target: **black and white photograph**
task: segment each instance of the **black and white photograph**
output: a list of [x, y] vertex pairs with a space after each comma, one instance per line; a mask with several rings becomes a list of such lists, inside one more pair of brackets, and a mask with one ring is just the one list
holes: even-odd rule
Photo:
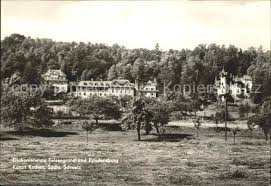
[[183, 0], [176, 1], [156, 0], [129, 1], [125, 0], [98, 1], [93, 0], [1, 0], [1, 51], [0, 160], [0, 185], [7, 186], [82, 186], [153, 186], [212, 185], [271, 186], [271, 2], [267, 0]]

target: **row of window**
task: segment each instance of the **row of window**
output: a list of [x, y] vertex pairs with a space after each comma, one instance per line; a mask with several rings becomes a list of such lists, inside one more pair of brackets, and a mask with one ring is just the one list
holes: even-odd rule
[[148, 89], [150, 88], [145, 88], [145, 90], [149, 91], [147, 90], [151, 90], [152, 91], [156, 89], [154, 88], [152, 88]]
[[81, 91], [103, 91], [118, 92], [124, 92], [122, 91], [126, 92], [130, 92], [134, 90], [131, 88], [123, 88], [125, 87], [119, 88], [98, 88], [88, 87], [90, 88], [82, 87], [78, 87], [78, 90]]
[[47, 83], [49, 86], [49, 84], [53, 84], [66, 85], [68, 86], [67, 82], [44, 82]]
[[[109, 93], [102, 93], [96, 92], [84, 93], [86, 92], [83, 93], [79, 92], [78, 95], [81, 96], [88, 96], [93, 95], [102, 96], [113, 95]], [[128, 93], [127, 95], [129, 95]]]
[[45, 77], [45, 80], [66, 80], [66, 78], [64, 77]]

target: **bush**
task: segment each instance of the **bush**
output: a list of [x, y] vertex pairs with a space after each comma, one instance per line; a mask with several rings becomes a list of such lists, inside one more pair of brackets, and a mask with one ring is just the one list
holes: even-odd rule
[[242, 168], [240, 170], [237, 166], [237, 168], [231, 169], [230, 171], [222, 173], [219, 175], [219, 179], [235, 179], [248, 178], [250, 174], [249, 173], [246, 169]]
[[230, 176], [232, 179], [237, 178], [245, 178], [249, 177], [249, 175], [248, 171], [244, 170], [233, 170], [235, 171], [231, 172]]
[[133, 116], [134, 118], [133, 114], [129, 113], [125, 115], [121, 120], [121, 125], [120, 125], [122, 129], [122, 130], [127, 131], [125, 130], [135, 129], [134, 119]]
[[114, 131], [118, 131], [122, 130], [121, 123], [119, 121], [115, 120], [99, 120], [98, 127], [102, 128], [102, 129]]
[[198, 181], [198, 179], [193, 176], [181, 174], [182, 175], [170, 175], [168, 178], [168, 180], [170, 184], [183, 185], [190, 185], [194, 183], [197, 183]]
[[184, 117], [181, 112], [177, 111], [176, 112], [172, 112], [170, 118], [170, 120], [174, 121], [181, 120], [184, 118]]

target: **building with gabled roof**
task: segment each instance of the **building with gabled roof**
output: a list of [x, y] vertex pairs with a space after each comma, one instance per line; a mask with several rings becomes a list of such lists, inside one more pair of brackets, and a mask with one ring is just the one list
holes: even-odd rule
[[152, 98], [156, 98], [158, 96], [157, 83], [156, 78], [154, 81], [150, 81], [150, 79], [147, 83], [143, 84], [139, 85], [141, 86], [134, 86], [139, 90], [137, 90], [140, 95], [143, 96]]
[[74, 96], [78, 96], [83, 98], [87, 98], [91, 96], [97, 96], [102, 97], [111, 96], [115, 96], [119, 97], [127, 95], [128, 96], [134, 96], [134, 84], [129, 82], [128, 80], [122, 79], [114, 79], [116, 80], [108, 81], [92, 81], [94, 80], [88, 81], [79, 81], [76, 87], [76, 91], [72, 92]]
[[87, 98], [93, 96], [97, 96], [101, 97], [112, 96], [120, 97], [125, 96], [129, 96], [133, 97], [137, 95], [155, 98], [158, 92], [157, 88], [157, 84], [156, 79], [154, 82], [150, 81], [146, 83], [139, 86], [136, 80], [136, 83], [131, 83], [129, 80], [121, 78], [110, 81], [102, 81], [104, 80], [96, 81], [92, 80], [88, 81], [68, 82], [67, 78], [65, 73], [60, 70], [55, 70], [50, 69], [46, 73], [42, 75], [44, 82], [48, 85], [52, 85], [57, 93], [63, 92], [66, 93], [68, 92], [68, 86], [69, 86], [71, 94], [76, 97]]
[[66, 77], [66, 74], [60, 70], [49, 69], [46, 73], [42, 74], [42, 78], [43, 78], [45, 84], [49, 86], [53, 86], [56, 93], [60, 93], [61, 92], [66, 93], [68, 90], [68, 81]]

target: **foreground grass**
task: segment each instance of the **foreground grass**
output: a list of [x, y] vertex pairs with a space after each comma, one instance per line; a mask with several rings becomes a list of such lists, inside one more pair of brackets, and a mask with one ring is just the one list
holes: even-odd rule
[[[143, 141], [136, 141], [137, 137], [135, 131], [128, 131], [124, 132], [114, 131], [105, 131], [97, 130], [89, 135], [89, 143], [86, 144], [86, 136], [85, 132], [78, 131], [66, 133], [61, 132], [60, 135], [35, 135], [27, 133], [20, 135], [16, 133], [5, 133], [1, 142], [1, 152], [0, 185], [15, 184], [24, 184], [29, 185], [33, 184], [54, 185], [93, 185], [97, 184], [102, 185], [193, 185], [197, 184], [208, 185], [227, 185], [231, 184], [242, 185], [269, 185], [270, 181], [270, 148], [269, 143], [260, 138], [250, 138], [243, 136], [237, 137], [237, 144], [234, 145], [231, 138], [226, 143], [224, 140], [223, 132], [217, 133], [212, 130], [202, 130], [199, 138], [194, 137], [195, 130], [191, 128], [182, 128], [181, 131], [174, 129], [174, 133], [182, 133], [174, 139], [162, 141], [158, 141], [156, 136], [150, 135], [148, 136], [142, 135]], [[103, 158], [118, 159], [120, 163], [81, 163], [81, 170], [13, 170], [11, 160], [13, 157], [20, 158], [85, 158], [89, 157], [94, 159]]]

